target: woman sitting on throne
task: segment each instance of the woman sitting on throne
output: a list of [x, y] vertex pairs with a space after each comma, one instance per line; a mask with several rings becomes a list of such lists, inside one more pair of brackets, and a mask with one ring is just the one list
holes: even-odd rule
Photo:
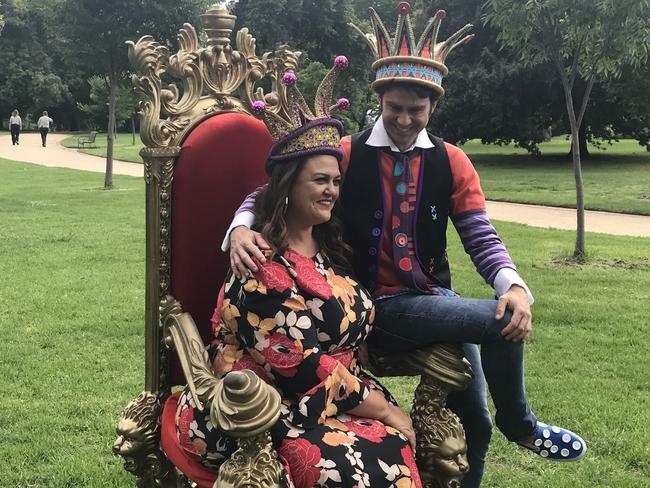
[[[259, 272], [239, 280], [231, 270], [224, 283], [223, 300], [213, 319], [215, 338], [209, 350], [214, 373], [221, 378], [231, 371], [248, 369], [279, 391], [282, 401], [280, 417], [271, 431], [274, 446], [285, 466], [286, 484], [297, 488], [354, 486], [363, 487], [421, 487], [414, 456], [415, 436], [410, 418], [400, 410], [387, 390], [358, 367], [357, 352], [371, 330], [375, 311], [369, 294], [351, 274], [350, 250], [342, 241], [342, 227], [338, 218], [342, 124], [328, 113], [336, 107], [346, 108], [348, 101], [341, 98], [334, 107], [328, 107], [336, 72], [348, 63], [341, 55], [318, 89], [314, 116], [297, 90], [295, 73], [287, 71], [282, 80], [287, 97], [280, 97], [286, 106], [272, 109], [261, 100], [254, 102], [250, 110], [264, 119], [275, 141], [265, 167], [270, 180], [257, 197], [255, 227], [270, 245], [265, 263], [256, 262]], [[186, 389], [177, 406], [176, 424], [180, 445], [208, 467], [216, 469], [236, 450], [236, 442], [213, 426], [207, 412], [196, 409], [190, 391]]]

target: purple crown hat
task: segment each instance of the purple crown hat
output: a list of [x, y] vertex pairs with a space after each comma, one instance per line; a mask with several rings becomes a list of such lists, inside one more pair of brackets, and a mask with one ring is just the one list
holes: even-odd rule
[[340, 139], [344, 132], [342, 123], [330, 115], [333, 110], [346, 110], [351, 105], [347, 99], [341, 98], [335, 104], [331, 105], [333, 89], [339, 71], [347, 67], [348, 59], [344, 56], [337, 56], [332, 67], [321, 82], [316, 92], [314, 110], [310, 109], [297, 87], [298, 78], [294, 71], [290, 70], [285, 71], [280, 80], [281, 86], [277, 87], [279, 94], [279, 103], [269, 107], [258, 93], [250, 97], [249, 105], [251, 113], [264, 121], [268, 128], [274, 141], [269, 158], [273, 161], [281, 161], [316, 154], [329, 154], [341, 159], [343, 154], [340, 147]]

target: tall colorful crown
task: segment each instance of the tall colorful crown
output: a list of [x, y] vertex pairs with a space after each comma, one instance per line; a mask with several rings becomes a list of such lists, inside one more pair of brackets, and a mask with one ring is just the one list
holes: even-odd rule
[[330, 105], [334, 86], [339, 71], [348, 66], [348, 59], [344, 56], [337, 56], [333, 66], [322, 80], [316, 92], [314, 112], [311, 111], [297, 87], [297, 76], [293, 70], [286, 70], [281, 79], [281, 85], [277, 90], [277, 96], [269, 106], [260, 90], [250, 98], [250, 108], [253, 114], [262, 119], [267, 126], [274, 141], [269, 158], [275, 161], [279, 161], [314, 154], [331, 154], [341, 159], [340, 139], [344, 131], [342, 123], [330, 115], [334, 109], [345, 110], [351, 105], [346, 98], [339, 99], [334, 105]]
[[371, 68], [376, 71], [376, 78], [372, 85], [373, 89], [392, 80], [412, 82], [432, 88], [442, 95], [444, 91], [441, 85], [443, 77], [448, 74], [448, 69], [444, 63], [448, 54], [458, 46], [473, 39], [474, 35], [464, 35], [474, 26], [467, 24], [443, 42], [437, 42], [440, 25], [447, 12], [439, 9], [427, 24], [418, 42], [416, 44], [410, 16], [411, 5], [407, 2], [400, 2], [397, 6], [398, 17], [395, 37], [391, 39], [390, 35], [376, 11], [371, 7], [368, 12], [375, 33], [364, 34], [355, 24], [347, 24], [362, 35], [370, 47], [376, 59]]

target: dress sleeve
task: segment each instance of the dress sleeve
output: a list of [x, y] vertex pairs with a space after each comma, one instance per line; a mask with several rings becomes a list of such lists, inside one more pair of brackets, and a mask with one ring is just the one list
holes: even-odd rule
[[273, 379], [275, 384], [282, 392], [282, 397], [296, 400], [292, 408], [293, 424], [300, 426], [314, 425], [337, 413], [347, 411], [359, 405], [369, 393], [368, 387], [355, 376], [340, 362], [322, 351], [318, 338], [318, 332], [303, 296], [299, 295], [285, 267], [277, 262], [267, 261], [256, 275], [244, 284], [239, 299], [239, 316], [237, 320], [237, 336], [242, 345], [256, 362], [262, 366]]

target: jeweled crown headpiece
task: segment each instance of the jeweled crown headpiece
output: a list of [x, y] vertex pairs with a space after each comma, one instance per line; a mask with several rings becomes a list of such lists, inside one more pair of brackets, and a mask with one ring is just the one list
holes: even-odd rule
[[278, 90], [278, 101], [271, 106], [267, 106], [261, 91], [250, 97], [252, 101], [251, 108], [252, 113], [263, 120], [267, 126], [274, 141], [269, 158], [275, 162], [313, 154], [331, 154], [341, 159], [340, 139], [344, 131], [342, 123], [329, 115], [333, 109], [346, 110], [350, 104], [347, 99], [341, 98], [334, 105], [330, 105], [334, 85], [339, 71], [348, 66], [348, 59], [344, 56], [336, 56], [333, 68], [329, 70], [316, 91], [314, 112], [312, 112], [297, 87], [297, 77], [293, 70], [287, 70], [283, 75], [281, 81], [283, 88]]
[[441, 85], [442, 78], [448, 74], [448, 69], [444, 63], [447, 56], [456, 47], [473, 39], [474, 35], [463, 36], [474, 26], [467, 24], [443, 42], [437, 42], [440, 25], [447, 12], [439, 9], [427, 24], [418, 42], [416, 43], [409, 13], [411, 8], [409, 2], [400, 2], [397, 6], [398, 17], [395, 37], [391, 39], [390, 35], [376, 11], [371, 7], [368, 12], [375, 33], [364, 34], [355, 24], [347, 24], [362, 35], [370, 47], [376, 59], [371, 68], [376, 71], [376, 78], [371, 85], [373, 89], [392, 80], [416, 83], [432, 88], [442, 95], [444, 91]]

